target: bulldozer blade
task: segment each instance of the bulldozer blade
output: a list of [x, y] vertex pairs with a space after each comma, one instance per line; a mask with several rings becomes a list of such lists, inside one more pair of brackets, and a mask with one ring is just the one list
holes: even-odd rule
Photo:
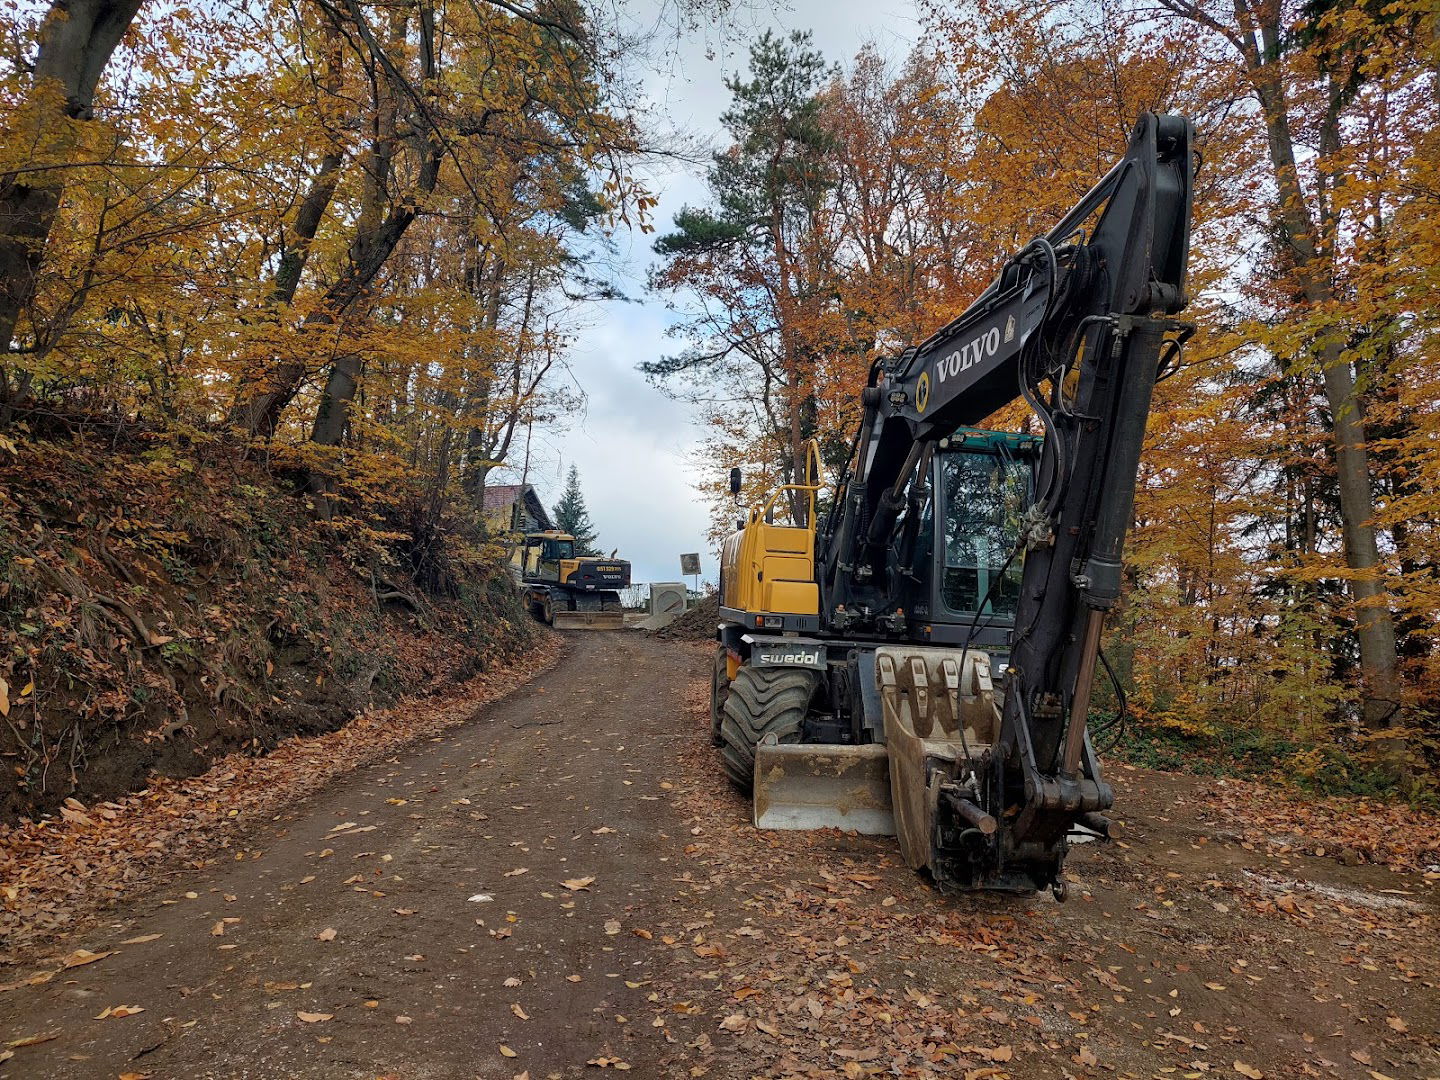
[[777, 744], [772, 735], [756, 747], [753, 799], [754, 824], [761, 829], [804, 830], [830, 827], [872, 835], [895, 835], [895, 825], [891, 810], [891, 788], [887, 753], [884, 745]]
[[616, 630], [623, 629], [623, 611], [564, 611], [558, 610], [554, 612], [552, 625], [557, 629], [564, 630]]

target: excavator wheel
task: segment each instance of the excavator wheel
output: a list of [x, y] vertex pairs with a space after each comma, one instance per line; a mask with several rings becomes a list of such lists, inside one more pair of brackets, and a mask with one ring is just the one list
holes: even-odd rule
[[730, 684], [724, 702], [720, 730], [722, 758], [727, 776], [742, 792], [749, 793], [753, 788], [756, 747], [765, 736], [773, 733], [778, 743], [794, 743], [800, 740], [801, 726], [819, 686], [819, 674], [808, 669], [780, 667], [753, 668], [747, 665], [741, 667]]
[[712, 745], [719, 747], [725, 745], [721, 734], [724, 705], [730, 690], [730, 681], [728, 671], [728, 651], [725, 645], [717, 645], [712, 671], [710, 707], [710, 734]]

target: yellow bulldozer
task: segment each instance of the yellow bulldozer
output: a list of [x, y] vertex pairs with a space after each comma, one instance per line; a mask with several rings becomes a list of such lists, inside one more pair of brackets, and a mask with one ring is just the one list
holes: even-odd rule
[[618, 630], [623, 627], [623, 610], [620, 591], [630, 585], [631, 565], [627, 560], [575, 555], [575, 536], [554, 530], [523, 534], [511, 549], [510, 567], [518, 582], [524, 602], [535, 619], [559, 629]]

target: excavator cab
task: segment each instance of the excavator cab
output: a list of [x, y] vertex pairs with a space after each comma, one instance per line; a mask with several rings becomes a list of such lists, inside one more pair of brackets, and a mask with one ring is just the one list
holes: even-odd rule
[[[1039, 437], [966, 428], [943, 441], [933, 458], [929, 488], [915, 533], [915, 550], [908, 572], [914, 586], [908, 607], [916, 617], [927, 620], [930, 641], [947, 641], [957, 625], [968, 638], [971, 628], [1011, 628], [1016, 611], [1023, 568], [1022, 532], [1033, 496], [1034, 476], [1042, 443]], [[995, 635], [986, 633], [987, 644]]]
[[561, 534], [549, 532], [525, 535], [522, 546], [516, 547], [519, 558], [527, 581], [560, 583], [563, 563], [574, 560], [574, 538]]

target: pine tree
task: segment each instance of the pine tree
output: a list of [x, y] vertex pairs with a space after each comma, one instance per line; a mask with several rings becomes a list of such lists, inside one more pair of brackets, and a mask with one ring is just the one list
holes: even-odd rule
[[578, 467], [572, 464], [568, 473], [566, 485], [559, 500], [553, 507], [556, 528], [575, 537], [575, 555], [580, 556], [597, 556], [602, 554], [596, 546], [596, 534], [588, 512], [580, 485]]

